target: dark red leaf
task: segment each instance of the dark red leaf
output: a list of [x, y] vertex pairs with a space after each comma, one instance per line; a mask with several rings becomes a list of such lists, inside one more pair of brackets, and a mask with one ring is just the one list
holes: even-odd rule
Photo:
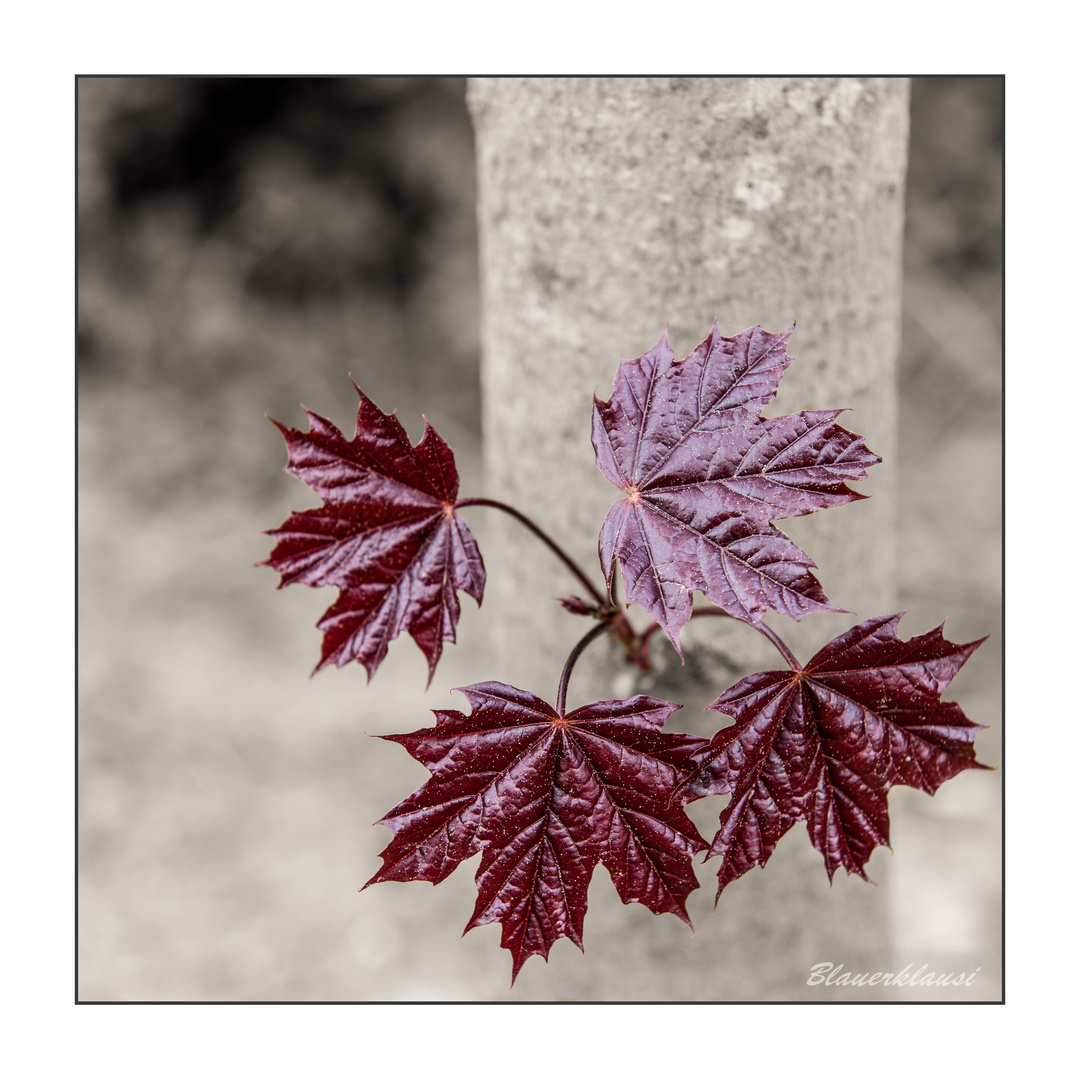
[[628, 601], [644, 605], [679, 649], [679, 635], [691, 612], [694, 590], [735, 616], [759, 625], [769, 607], [797, 619], [812, 611], [837, 611], [809, 569], [816, 564], [770, 522], [861, 499], [845, 482], [866, 479], [866, 469], [881, 459], [867, 450], [863, 439], [835, 423], [840, 410], [805, 412], [766, 420], [757, 414], [774, 396], [789, 359], [785, 346], [791, 331], [770, 335], [756, 326], [733, 338], [721, 337], [715, 323], [711, 335], [684, 360], [676, 361], [665, 334], [654, 348], [637, 359], [620, 361], [610, 402], [594, 398], [593, 441], [599, 469], [628, 496], [612, 506], [600, 535], [599, 554], [610, 587], [616, 557], [622, 562]]
[[355, 437], [349, 442], [333, 424], [307, 409], [310, 430], [305, 433], [274, 422], [285, 438], [289, 454], [287, 470], [315, 489], [325, 504], [317, 509], [293, 512], [281, 527], [270, 532], [278, 541], [266, 563], [282, 574], [279, 587], [296, 583], [338, 586], [341, 594], [317, 624], [324, 633], [322, 656], [316, 669], [357, 659], [372, 676], [386, 655], [389, 642], [407, 630], [428, 659], [430, 679], [446, 641], [453, 641], [460, 610], [457, 589], [481, 601], [486, 577], [483, 562], [471, 533], [455, 511], [459, 480], [450, 448], [426, 421], [423, 439], [413, 448], [395, 414], [385, 414], [356, 387], [360, 400]]
[[438, 884], [465, 858], [483, 852], [477, 876], [478, 900], [466, 929], [496, 921], [502, 923], [502, 945], [512, 953], [514, 978], [530, 954], [545, 956], [556, 939], [567, 937], [581, 948], [589, 882], [597, 863], [604, 863], [624, 903], [642, 903], [655, 913], [670, 912], [689, 923], [685, 903], [696, 884], [691, 857], [705, 846], [692, 823], [670, 797], [690, 773], [694, 754], [707, 744], [691, 735], [661, 732], [665, 720], [680, 706], [644, 696], [590, 704], [563, 717], [533, 694], [493, 681], [462, 688], [473, 712], [436, 711], [437, 726], [405, 735], [383, 736], [402, 745], [434, 774], [428, 782], [381, 820], [395, 836], [382, 855], [384, 867], [368, 882], [426, 880]]
[[732, 716], [737, 723], [718, 732], [701, 756], [699, 768], [681, 789], [684, 800], [713, 794], [730, 795], [708, 857], [720, 857], [718, 893], [754, 866], [766, 864], [778, 841], [796, 821], [805, 820], [812, 843], [823, 854], [830, 879], [839, 867], [866, 878], [864, 867], [875, 847], [889, 842], [887, 795], [892, 786], [907, 785], [933, 794], [945, 780], [968, 768], [986, 768], [975, 760], [974, 739], [982, 726], [969, 721], [957, 705], [939, 700], [947, 685], [984, 639], [960, 646], [945, 640], [940, 628], [905, 642], [896, 635], [902, 613], [867, 620], [827, 644], [802, 671], [772, 671], [755, 674], [738, 682], [707, 708]]

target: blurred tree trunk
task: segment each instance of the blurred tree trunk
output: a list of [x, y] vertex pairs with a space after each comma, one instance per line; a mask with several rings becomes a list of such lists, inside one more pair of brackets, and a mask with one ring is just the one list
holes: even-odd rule
[[[617, 493], [595, 467], [589, 432], [593, 391], [607, 398], [620, 356], [635, 357], [655, 344], [667, 323], [675, 355], [684, 356], [709, 333], [714, 316], [727, 336], [757, 323], [774, 332], [798, 321], [788, 349], [795, 358], [770, 414], [847, 406], [845, 422], [885, 459], [861, 488], [875, 498], [782, 524], [819, 564], [818, 578], [833, 601], [863, 618], [895, 610], [895, 371], [899, 334], [903, 184], [906, 169], [908, 82], [902, 79], [570, 79], [472, 79], [467, 93], [477, 135], [481, 272], [486, 493], [523, 509], [557, 537], [600, 583], [596, 546], [599, 528]], [[710, 914], [716, 876], [707, 862], [691, 904], [695, 938], [677, 920], [622, 906], [603, 879], [591, 892], [583, 961], [569, 945], [557, 945], [548, 968], [533, 961], [519, 978], [514, 997], [689, 999], [821, 999], [838, 991], [805, 987], [811, 964], [827, 960], [853, 971], [890, 970], [888, 915], [881, 890], [839, 876], [833, 887], [801, 824], [782, 843], [766, 869], [753, 871], [726, 891], [716, 914]], [[551, 598], [582, 590], [525, 530], [491, 511], [486, 614], [492, 633], [490, 675], [553, 699], [563, 659], [589, 624], [564, 612]], [[705, 619], [686, 628], [684, 667], [667, 643], [654, 638], [655, 671], [645, 676], [626, 666], [606, 640], [590, 648], [576, 668], [568, 705], [644, 692], [685, 703], [672, 728], [710, 735], [719, 718], [698, 711], [745, 672], [781, 666], [768, 644], [745, 625]], [[857, 616], [816, 614], [798, 624], [770, 615], [769, 622], [804, 660]], [[709, 798], [689, 808], [705, 836], [712, 837], [722, 801]], [[881, 881], [889, 854], [876, 853], [869, 874]]]

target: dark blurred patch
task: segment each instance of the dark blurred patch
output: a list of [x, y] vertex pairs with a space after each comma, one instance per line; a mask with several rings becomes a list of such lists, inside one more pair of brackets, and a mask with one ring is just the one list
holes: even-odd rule
[[[1002, 263], [1002, 160], [1004, 79], [997, 77], [925, 77], [912, 80], [910, 166], [908, 180], [906, 252], [908, 259], [935, 266], [958, 280], [997, 278]], [[973, 288], [980, 292], [978, 279]]]
[[92, 363], [97, 351], [95, 334], [86, 328], [79, 328], [77, 335], [77, 358], [80, 365]]
[[235, 207], [237, 178], [244, 151], [252, 136], [279, 118], [289, 95], [287, 81], [276, 79], [194, 79], [175, 80], [175, 93], [153, 104], [134, 107], [118, 113], [104, 132], [106, 167], [111, 183], [112, 205], [121, 217], [157, 196], [183, 189], [197, 205], [200, 231], [210, 231]]
[[402, 300], [418, 280], [423, 250], [439, 205], [436, 193], [424, 177], [405, 175], [395, 131], [399, 117], [411, 109], [438, 108], [446, 92], [436, 79], [320, 78], [196, 78], [155, 81], [172, 84], [167, 93], [117, 111], [102, 132], [104, 170], [109, 180], [111, 217], [120, 228], [142, 209], [165, 197], [181, 197], [193, 206], [193, 227], [201, 238], [220, 230], [235, 235], [228, 223], [244, 201], [247, 176], [261, 147], [272, 139], [279, 152], [293, 157], [304, 171], [335, 183], [361, 177], [383, 224], [374, 250], [359, 250], [355, 258], [326, 260], [322, 252], [295, 251], [283, 244], [256, 260], [245, 280], [253, 293], [275, 301], [303, 302], [314, 296], [335, 295], [342, 276], [372, 288], [384, 288]]

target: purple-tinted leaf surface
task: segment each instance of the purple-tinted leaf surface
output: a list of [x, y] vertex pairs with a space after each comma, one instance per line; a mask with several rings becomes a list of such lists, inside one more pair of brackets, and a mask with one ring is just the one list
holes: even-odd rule
[[715, 324], [711, 333], [686, 359], [676, 361], [665, 334], [654, 348], [637, 359], [620, 361], [610, 401], [594, 399], [593, 442], [599, 469], [628, 496], [612, 506], [600, 534], [599, 555], [610, 588], [616, 557], [622, 563], [628, 602], [643, 604], [679, 649], [679, 634], [690, 615], [694, 591], [699, 591], [730, 614], [758, 625], [770, 607], [797, 620], [812, 611], [837, 611], [810, 570], [816, 564], [770, 522], [864, 498], [846, 485], [866, 478], [866, 469], [881, 460], [867, 449], [863, 439], [835, 423], [841, 410], [813, 411], [766, 419], [758, 414], [775, 396], [783, 372], [791, 361], [785, 347], [791, 331], [771, 335], [756, 326], [731, 339], [721, 336]]
[[427, 422], [422, 440], [414, 448], [395, 414], [383, 414], [357, 387], [360, 399], [355, 437], [349, 442], [331, 422], [307, 410], [310, 430], [305, 433], [274, 422], [285, 438], [289, 455], [287, 470], [312, 487], [325, 503], [319, 508], [291, 513], [282, 526], [270, 532], [278, 541], [266, 563], [281, 573], [280, 587], [296, 583], [337, 586], [341, 593], [317, 625], [324, 632], [322, 656], [316, 669], [357, 659], [372, 676], [386, 655], [389, 642], [407, 630], [425, 655], [432, 675], [446, 641], [453, 641], [460, 610], [457, 589], [482, 601], [486, 573], [473, 536], [455, 511], [459, 481], [451, 449]]
[[902, 613], [866, 620], [827, 644], [802, 671], [765, 671], [741, 680], [708, 707], [735, 718], [735, 724], [718, 732], [700, 758], [699, 767], [680, 792], [684, 801], [714, 794], [730, 796], [708, 856], [720, 858], [717, 897], [729, 883], [770, 857], [778, 840], [799, 820], [805, 820], [811, 841], [822, 854], [830, 879], [839, 867], [866, 878], [864, 867], [875, 847], [889, 842], [887, 795], [892, 786], [907, 785], [933, 794], [945, 780], [968, 768], [986, 768], [975, 760], [974, 741], [981, 726], [970, 721], [956, 704], [939, 700], [946, 687], [983, 639], [960, 646], [945, 640], [940, 628], [905, 642], [895, 632]]
[[642, 903], [655, 913], [670, 912], [689, 923], [685, 899], [697, 885], [690, 859], [707, 845], [671, 796], [693, 769], [693, 757], [707, 742], [691, 735], [661, 732], [665, 720], [680, 706], [645, 696], [593, 703], [562, 716], [533, 694], [493, 681], [462, 688], [472, 712], [436, 711], [437, 726], [404, 735], [383, 736], [402, 745], [431, 771], [433, 777], [381, 820], [395, 836], [382, 855], [384, 867], [368, 882], [426, 880], [438, 884], [465, 858], [483, 852], [476, 879], [479, 896], [467, 929], [497, 921], [502, 924], [502, 945], [512, 953], [514, 978], [529, 955], [545, 956], [556, 939], [567, 937], [581, 948], [589, 882], [597, 863], [604, 863], [624, 903]]

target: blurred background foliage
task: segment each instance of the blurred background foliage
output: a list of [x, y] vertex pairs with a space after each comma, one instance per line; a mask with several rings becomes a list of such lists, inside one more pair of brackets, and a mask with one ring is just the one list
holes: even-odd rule
[[[84, 999], [497, 999], [507, 997], [508, 966], [492, 932], [457, 937], [471, 907], [469, 872], [454, 874], [433, 904], [426, 889], [381, 886], [356, 898], [387, 835], [366, 826], [423, 778], [363, 735], [418, 728], [450, 687], [493, 676], [482, 667], [483, 629], [470, 605], [426, 700], [412, 692], [426, 677], [419, 651], [400, 640], [372, 686], [348, 669], [306, 681], [319, 649], [314, 622], [330, 599], [302, 589], [277, 596], [270, 572], [249, 569], [270, 550], [262, 531], [312, 499], [283, 469], [285, 449], [263, 414], [300, 426], [302, 401], [350, 433], [356, 408], [347, 373], [418, 439], [425, 414], [456, 451], [465, 494], [480, 494], [479, 306], [472, 133], [461, 78], [81, 78], [78, 83], [81, 981]], [[900, 466], [902, 599], [928, 629], [947, 614], [953, 640], [996, 634], [972, 661], [963, 699], [969, 716], [994, 726], [979, 742], [982, 759], [1000, 762], [1001, 313], [1003, 80], [960, 77], [913, 79], [905, 261]], [[949, 817], [946, 790], [931, 803], [893, 794], [911, 812], [892, 837], [905, 866], [928, 867], [929, 877], [893, 875], [901, 943], [960, 968], [967, 957], [983, 958], [984, 990], [991, 998], [1000, 927], [998, 788], [985, 783]], [[582, 964], [569, 948], [524, 968], [513, 999], [709, 997], [709, 987], [658, 989], [655, 971], [635, 979], [605, 964], [599, 929]], [[941, 893], [961, 859], [961, 894]]]
[[[424, 410], [447, 436], [478, 430], [477, 266], [471, 129], [464, 105], [464, 79], [374, 78], [336, 79], [123, 78], [80, 81], [79, 206], [79, 369], [83, 394], [111, 382], [132, 391], [172, 392], [200, 405], [227, 445], [233, 468], [249, 467], [252, 486], [284, 483], [265, 469], [266, 440], [231, 440], [237, 415], [264, 412], [295, 422], [300, 399], [315, 408], [331, 399], [349, 408], [348, 371], [387, 409], [396, 408], [411, 431]], [[210, 456], [223, 445], [187, 445], [174, 465], [178, 483], [212, 473]], [[238, 401], [257, 384], [258, 400]]]

